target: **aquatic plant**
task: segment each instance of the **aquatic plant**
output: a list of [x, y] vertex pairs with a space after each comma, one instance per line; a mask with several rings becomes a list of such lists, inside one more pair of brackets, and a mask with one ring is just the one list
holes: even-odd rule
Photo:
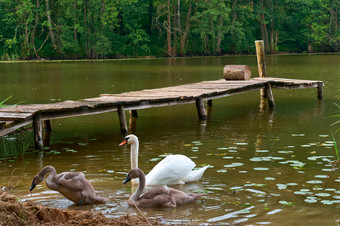
[[7, 107], [9, 106], [4, 104], [7, 100], [11, 98], [13, 96], [10, 96], [8, 97], [4, 100], [0, 102], [0, 107]]

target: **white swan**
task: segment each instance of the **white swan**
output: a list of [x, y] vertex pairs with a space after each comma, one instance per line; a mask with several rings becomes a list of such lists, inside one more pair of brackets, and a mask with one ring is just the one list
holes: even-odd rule
[[[197, 170], [192, 170], [196, 165], [191, 159], [186, 156], [179, 154], [174, 155], [170, 155], [165, 158], [156, 165], [149, 173], [146, 177], [146, 185], [160, 185], [183, 184], [189, 182], [198, 181], [202, 176], [205, 171], [209, 166], [205, 166]], [[131, 165], [131, 169], [138, 168], [138, 157], [139, 141], [136, 135], [131, 134], [126, 136], [119, 146], [126, 144], [131, 144], [131, 152], [130, 157]], [[135, 180], [132, 180], [133, 184], [136, 184]]]

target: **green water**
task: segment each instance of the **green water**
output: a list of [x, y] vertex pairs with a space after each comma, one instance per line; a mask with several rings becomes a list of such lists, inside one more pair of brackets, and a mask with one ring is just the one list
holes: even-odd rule
[[[274, 111], [259, 111], [259, 91], [214, 100], [208, 121], [198, 121], [195, 104], [141, 110], [133, 131], [140, 139], [139, 167], [148, 173], [159, 160], [154, 159], [168, 153], [188, 155], [199, 166], [206, 164], [210, 165], [200, 182], [172, 187], [188, 192], [202, 191], [206, 194], [197, 203], [172, 209], [142, 209], [147, 217], [160, 217], [171, 223], [204, 223], [306, 225], [336, 225], [339, 218], [340, 188], [340, 175], [338, 170], [332, 171], [332, 164], [336, 159], [330, 130], [335, 131], [339, 126], [329, 127], [337, 119], [328, 117], [340, 113], [334, 103], [340, 103], [336, 98], [340, 90], [340, 56], [334, 55], [318, 56], [267, 56], [267, 76], [317, 80], [324, 80], [324, 101], [317, 101], [315, 88], [299, 90], [273, 90], [276, 106]], [[129, 168], [129, 149], [117, 146], [123, 138], [120, 134], [117, 112], [98, 115], [52, 120], [52, 132], [48, 146], [43, 154], [32, 153], [33, 146], [28, 148], [27, 154], [0, 161], [0, 186], [24, 200], [32, 200], [40, 204], [65, 209], [91, 209], [102, 212], [109, 216], [118, 216], [126, 213], [139, 214], [134, 208], [128, 207], [127, 200], [131, 194], [129, 185], [121, 185]], [[0, 100], [12, 95], [8, 105], [23, 101], [27, 103], [45, 103], [94, 97], [104, 93], [114, 93], [175, 85], [222, 78], [223, 66], [227, 64], [248, 64], [252, 70], [252, 76], [257, 77], [256, 59], [253, 55], [236, 57], [223, 57], [133, 60], [97, 62], [37, 63], [22, 63], [0, 64]], [[100, 195], [110, 199], [105, 205], [75, 206], [56, 192], [48, 190], [44, 183], [38, 186], [32, 196], [27, 192], [33, 177], [44, 165], [53, 165], [58, 171], [82, 171]], [[21, 140], [19, 135], [5, 142], [15, 149]], [[34, 139], [31, 131], [24, 136], [26, 140]], [[340, 141], [340, 134], [335, 134], [336, 139]]]

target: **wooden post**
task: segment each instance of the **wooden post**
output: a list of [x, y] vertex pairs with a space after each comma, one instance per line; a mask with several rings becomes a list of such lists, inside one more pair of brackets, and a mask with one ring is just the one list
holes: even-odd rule
[[136, 131], [137, 121], [137, 117], [130, 117], [129, 120], [129, 129], [128, 127], [129, 134], [134, 134]]
[[[266, 71], [265, 56], [264, 41], [262, 40], [259, 40], [255, 41], [255, 42], [257, 58], [258, 68], [259, 73], [259, 77], [266, 77]], [[263, 88], [262, 90], [261, 88], [260, 93], [261, 98], [265, 98], [266, 96], [266, 92]]]
[[265, 89], [266, 93], [266, 97], [268, 101], [268, 104], [269, 108], [274, 108], [275, 106], [274, 98], [272, 92], [271, 86], [269, 82], [265, 84], [266, 88]]
[[265, 53], [264, 44], [263, 40], [257, 40], [256, 42], [255, 40], [256, 50], [257, 58], [259, 74], [259, 77], [266, 77], [266, 70], [265, 57]]
[[197, 98], [196, 101], [196, 106], [198, 114], [198, 117], [201, 119], [207, 119], [207, 115], [204, 104], [203, 100], [201, 98]]
[[211, 99], [207, 101], [207, 105], [211, 107], [212, 107], [212, 99]]
[[[265, 55], [265, 51], [264, 44], [263, 40], [257, 40], [256, 42], [255, 40], [257, 59], [258, 65], [259, 77], [263, 77], [262, 78], [266, 77], [266, 70]], [[275, 106], [274, 99], [269, 81], [265, 86], [266, 88], [260, 90], [260, 95], [261, 99], [260, 108], [264, 108], [265, 106], [264, 102], [265, 104], [264, 98], [268, 98], [268, 104], [270, 108], [274, 108]]]
[[51, 129], [51, 125], [50, 120], [45, 120], [43, 121], [44, 125], [44, 129], [45, 131], [49, 131], [50, 133]]
[[318, 82], [317, 85], [317, 97], [319, 100], [323, 99], [323, 82]]
[[125, 135], [127, 134], [128, 130], [126, 119], [124, 108], [124, 106], [122, 105], [118, 105], [118, 113], [120, 124], [120, 129], [122, 134]]
[[138, 115], [137, 110], [130, 110], [129, 112], [131, 117], [138, 117]]
[[34, 140], [36, 149], [41, 150], [43, 149], [42, 129], [41, 121], [41, 117], [40, 113], [38, 113], [33, 116], [33, 122], [34, 136]]

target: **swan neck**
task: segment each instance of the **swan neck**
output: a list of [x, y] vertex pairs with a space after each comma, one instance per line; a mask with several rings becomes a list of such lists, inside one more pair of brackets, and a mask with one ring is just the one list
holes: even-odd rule
[[135, 202], [135, 200], [136, 202], [142, 193], [145, 187], [145, 177], [144, 173], [142, 173], [137, 177], [139, 178], [139, 182], [138, 187], [137, 189], [131, 197], [130, 199]]
[[137, 140], [132, 144], [131, 145], [131, 150], [130, 157], [131, 165], [131, 169], [138, 168], [138, 157], [139, 141]]
[[40, 171], [39, 176], [42, 176], [40, 177], [45, 178], [46, 175], [49, 174], [46, 180], [47, 183], [49, 183], [54, 179], [56, 175], [56, 171], [54, 167], [50, 166], [47, 166], [45, 167]]

